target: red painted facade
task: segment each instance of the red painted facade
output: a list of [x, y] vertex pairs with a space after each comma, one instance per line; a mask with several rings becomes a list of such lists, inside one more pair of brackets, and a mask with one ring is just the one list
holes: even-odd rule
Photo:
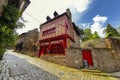
[[74, 32], [73, 25], [71, 20], [71, 16], [68, 14], [71, 12], [66, 12], [62, 14], [57, 16], [58, 17], [55, 17], [52, 19], [40, 25], [40, 37], [39, 41], [40, 43], [38, 56], [40, 57], [41, 55], [54, 54], [61, 55], [65, 55], [66, 51], [65, 49], [74, 43]]

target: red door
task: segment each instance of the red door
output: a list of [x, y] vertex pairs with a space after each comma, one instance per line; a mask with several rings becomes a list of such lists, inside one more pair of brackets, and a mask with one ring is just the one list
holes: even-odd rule
[[82, 50], [82, 54], [83, 60], [87, 60], [89, 66], [93, 66], [93, 62], [91, 52], [91, 50]]

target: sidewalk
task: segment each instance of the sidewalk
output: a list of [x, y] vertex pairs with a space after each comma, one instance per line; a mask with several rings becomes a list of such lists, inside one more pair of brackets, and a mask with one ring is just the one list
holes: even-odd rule
[[31, 57], [26, 55], [20, 54], [13, 52], [12, 53], [10, 49], [9, 51], [8, 49], [7, 54], [15, 55], [16, 56], [24, 59], [30, 63], [35, 65], [39, 67], [40, 68], [44, 69], [44, 70], [49, 72], [56, 76], [61, 80], [120, 80], [112, 77], [109, 77], [109, 76], [103, 73], [99, 73], [99, 75], [96, 75], [92, 74], [89, 72], [81, 70], [77, 70], [77, 69], [70, 68], [63, 66], [59, 65], [46, 61], [42, 60], [38, 58]]

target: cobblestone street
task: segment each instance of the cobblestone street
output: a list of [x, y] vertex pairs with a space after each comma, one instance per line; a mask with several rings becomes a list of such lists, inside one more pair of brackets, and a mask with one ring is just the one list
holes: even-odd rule
[[19, 53], [12, 52], [12, 50], [8, 50], [5, 52], [4, 59], [0, 64], [1, 75], [0, 76], [0, 80], [120, 80], [112, 77], [110, 77], [105, 74], [99, 73], [103, 75], [101, 75], [97, 76], [99, 75], [94, 75], [90, 73], [70, 68], [55, 64], [45, 61], [41, 60], [42, 59], [27, 56], [22, 54], [17, 54]]
[[[4, 58], [4, 61], [5, 65], [3, 67], [2, 72], [0, 76], [0, 80], [58, 80], [58, 78], [52, 74], [34, 65], [29, 63], [27, 60], [28, 59], [22, 58], [20, 58], [14, 55], [10, 54], [9, 55], [7, 51]], [[21, 66], [22, 68], [22, 69], [20, 68]], [[10, 69], [14, 68], [13, 69], [13, 70]], [[13, 73], [10, 72], [12, 71]], [[17, 67], [18, 66], [20, 67]], [[23, 69], [25, 70], [22, 70]]]

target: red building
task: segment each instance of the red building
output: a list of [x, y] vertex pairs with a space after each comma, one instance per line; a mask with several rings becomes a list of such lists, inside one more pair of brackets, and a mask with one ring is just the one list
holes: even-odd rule
[[55, 11], [54, 14], [54, 18], [52, 19], [48, 16], [46, 17], [47, 21], [44, 23], [40, 25], [40, 36], [39, 34], [40, 38], [39, 40], [40, 44], [39, 52], [38, 56], [40, 57], [42, 55], [52, 54], [53, 56], [53, 54], [56, 55], [66, 55], [66, 48], [68, 48], [72, 46], [76, 43], [79, 43], [79, 39], [78, 34], [79, 36], [79, 31], [78, 31], [76, 26], [75, 25], [72, 21], [71, 17], [71, 13], [69, 9], [67, 9], [66, 12], [60, 15]]

